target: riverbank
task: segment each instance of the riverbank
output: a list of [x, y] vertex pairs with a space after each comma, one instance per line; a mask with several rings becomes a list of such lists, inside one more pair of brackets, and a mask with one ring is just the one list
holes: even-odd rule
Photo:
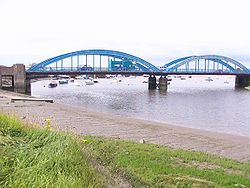
[[67, 105], [56, 103], [50, 103], [29, 101], [23, 102], [22, 101], [11, 103], [10, 100], [13, 97], [22, 96], [22, 95], [0, 90], [0, 112], [15, 114], [26, 121], [36, 123], [42, 126], [46, 123], [46, 119], [50, 119], [53, 127], [59, 130], [70, 131], [82, 135], [90, 135], [101, 136], [137, 141], [144, 139], [148, 143], [153, 143], [168, 146], [174, 148], [179, 148], [196, 151], [201, 151], [222, 156], [240, 161], [250, 161], [250, 137], [246, 137], [212, 132], [195, 129], [174, 126], [156, 122], [153, 122], [113, 115], [107, 113], [93, 112], [87, 109], [78, 107], [74, 107]]
[[84, 153], [82, 150], [81, 142], [73, 135], [51, 131], [48, 123], [46, 128], [42, 129], [30, 124], [24, 124], [20, 119], [4, 115], [0, 113], [0, 149], [1, 153], [0, 158], [0, 187], [11, 187], [15, 188], [34, 187], [100, 187], [105, 184], [105, 178], [92, 167], [88, 160], [84, 157]]
[[10, 116], [4, 115], [0, 113], [0, 187], [98, 187], [202, 187], [250, 187], [249, 163], [243, 163], [199, 152], [172, 149], [167, 147], [151, 144], [143, 144], [136, 142], [113, 139], [108, 139], [101, 137], [83, 136], [55, 130], [51, 128], [50, 121], [43, 127], [25, 123], [17, 118]]

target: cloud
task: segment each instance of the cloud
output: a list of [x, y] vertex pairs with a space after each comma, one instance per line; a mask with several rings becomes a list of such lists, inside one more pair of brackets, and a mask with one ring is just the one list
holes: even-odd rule
[[[37, 60], [40, 56], [42, 60], [49, 57], [72, 51], [96, 48], [101, 48], [118, 50], [144, 57], [148, 60], [155, 60], [158, 65], [163, 61], [177, 57], [196, 54], [217, 54], [236, 57], [248, 56], [248, 50], [250, 47], [250, 27], [247, 23], [250, 16], [248, 9], [248, 0], [242, 0], [238, 1], [214, 0], [206, 1], [191, 0], [187, 1], [183, 0], [143, 0], [145, 1], [123, 0], [73, 0], [69, 1], [63, 0], [45, 0], [41, 1], [27, 0], [18, 1], [20, 0], [0, 1], [0, 22], [1, 26], [0, 37], [1, 44], [0, 49], [2, 56], [9, 56], [16, 57], [16, 61], [22, 57], [30, 57], [22, 59], [33, 62]], [[5, 63], [14, 63], [9, 61], [5, 57]]]

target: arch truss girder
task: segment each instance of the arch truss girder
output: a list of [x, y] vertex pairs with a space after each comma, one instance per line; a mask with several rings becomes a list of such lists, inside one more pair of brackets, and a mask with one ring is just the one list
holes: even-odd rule
[[[241, 72], [250, 72], [246, 67], [237, 61], [234, 60], [230, 58], [224, 56], [214, 55], [205, 55], [201, 56], [191, 56], [178, 59], [167, 64], [165, 64], [170, 66], [165, 70], [168, 72], [176, 72], [177, 69], [183, 65], [184, 65], [191, 62], [202, 60], [210, 60], [218, 63], [228, 68], [231, 72], [236, 72], [234, 73]], [[228, 63], [230, 63], [240, 68], [240, 70], [234, 68]]]
[[87, 55], [97, 55], [111, 57], [123, 60], [129, 60], [135, 62], [138, 67], [140, 68], [144, 67], [144, 72], [145, 70], [150, 71], [156, 71], [154, 72], [160, 71], [157, 67], [146, 61], [138, 57], [122, 52], [110, 50], [104, 50], [100, 49], [96, 50], [97, 49], [93, 50], [85, 50], [73, 52], [57, 56], [46, 60], [40, 63], [33, 66], [29, 69], [27, 70], [30, 72], [34, 71], [38, 71], [42, 68], [47, 66], [51, 64], [59, 61], [64, 59], [76, 56]]
[[231, 72], [235, 72], [236, 71], [235, 68], [232, 67], [232, 66], [225, 62], [219, 59], [208, 59], [206, 60], [210, 60], [218, 63], [228, 68]]
[[185, 57], [179, 58], [168, 63], [163, 66], [164, 67], [167, 69], [168, 67], [172, 67], [171, 66], [183, 61], [187, 59], [192, 57], [193, 56], [189, 56]]

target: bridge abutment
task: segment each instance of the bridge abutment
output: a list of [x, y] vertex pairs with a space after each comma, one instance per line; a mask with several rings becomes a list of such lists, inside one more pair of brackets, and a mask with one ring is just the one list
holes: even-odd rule
[[13, 68], [14, 84], [14, 91], [20, 93], [25, 93], [26, 89], [26, 77], [25, 66], [22, 64], [15, 64], [14, 66], [13, 64]]
[[243, 88], [249, 86], [250, 86], [250, 75], [236, 75], [235, 83], [235, 87], [239, 88]]
[[26, 82], [25, 85], [26, 83], [25, 90], [25, 94], [31, 95], [31, 80], [26, 78]]
[[21, 64], [16, 64], [11, 67], [0, 66], [0, 89], [4, 89], [20, 93], [26, 94], [30, 94], [30, 81], [28, 80], [27, 82], [26, 77], [25, 65]]

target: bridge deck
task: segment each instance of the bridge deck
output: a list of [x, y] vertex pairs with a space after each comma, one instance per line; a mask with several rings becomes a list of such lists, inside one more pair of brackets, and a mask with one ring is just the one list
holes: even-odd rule
[[119, 74], [124, 75], [128, 75], [141, 76], [146, 74], [147, 75], [165, 76], [170, 75], [250, 75], [250, 73], [234, 73], [230, 72], [216, 73], [217, 72], [212, 73], [190, 72], [191, 73], [185, 72], [139, 72], [117, 71], [96, 71], [90, 72], [92, 71], [80, 72], [78, 71], [74, 72], [71, 71], [67, 72], [28, 72], [26, 73], [26, 77], [27, 79], [44, 78], [49, 76], [50, 75], [68, 75], [74, 77], [78, 75], [106, 75], [111, 74], [115, 75]]

